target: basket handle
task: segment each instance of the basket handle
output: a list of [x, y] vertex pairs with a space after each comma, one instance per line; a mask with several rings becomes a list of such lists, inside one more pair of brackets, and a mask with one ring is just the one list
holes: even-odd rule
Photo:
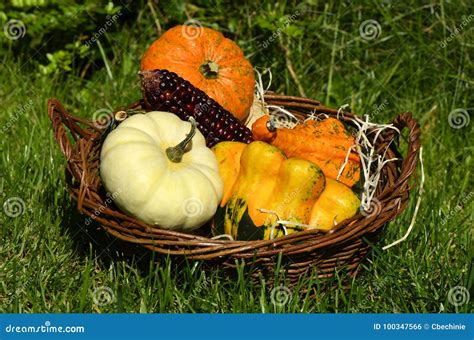
[[409, 132], [408, 141], [408, 149], [406, 157], [403, 159], [401, 167], [400, 176], [394, 186], [398, 186], [405, 182], [413, 173], [415, 171], [418, 159], [418, 155], [421, 145], [420, 134], [421, 136], [420, 126], [417, 120], [413, 117], [411, 112], [402, 112], [397, 116], [393, 122], [393, 125], [400, 130], [400, 134], [404, 128], [408, 128]]
[[69, 114], [60, 101], [55, 98], [48, 99], [48, 114], [52, 123], [55, 139], [59, 145], [62, 152], [66, 159], [70, 160], [72, 154], [73, 146], [67, 135], [65, 127], [69, 130], [75, 142], [80, 138], [86, 136], [90, 136], [91, 132], [85, 130], [77, 124], [80, 123], [93, 128], [95, 127], [87, 120], [75, 117]]

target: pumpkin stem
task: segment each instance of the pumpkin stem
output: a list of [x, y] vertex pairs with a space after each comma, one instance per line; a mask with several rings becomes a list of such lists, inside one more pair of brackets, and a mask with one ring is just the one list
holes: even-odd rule
[[115, 120], [118, 122], [120, 122], [124, 120], [128, 117], [128, 113], [125, 111], [121, 110], [121, 111], [116, 112], [114, 115]]
[[218, 64], [212, 61], [206, 61], [205, 63], [200, 66], [200, 71], [205, 77], [209, 79], [213, 79], [217, 78], [218, 74], [219, 68]]
[[166, 150], [166, 154], [168, 157], [170, 161], [177, 163], [181, 162], [183, 156], [189, 143], [190, 143], [195, 134], [196, 130], [196, 122], [194, 118], [190, 116], [189, 120], [191, 124], [191, 128], [190, 132], [186, 135], [185, 139], [182, 141], [177, 145], [173, 147], [168, 147]]

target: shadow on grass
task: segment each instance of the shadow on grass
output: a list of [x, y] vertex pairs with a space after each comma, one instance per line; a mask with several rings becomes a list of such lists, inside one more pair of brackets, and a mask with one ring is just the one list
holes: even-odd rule
[[63, 203], [63, 213], [61, 217], [62, 221], [61, 225], [63, 230], [73, 243], [76, 253], [82, 258], [88, 258], [92, 250], [92, 255], [102, 266], [107, 266], [116, 261], [125, 261], [130, 264], [135, 263], [139, 264], [148, 262], [152, 257], [149, 251], [139, 246], [125, 242], [107, 233], [100, 224], [84, 215], [80, 214], [76, 207], [76, 201], [65, 196]]
[[[179, 274], [182, 270], [198, 264], [201, 270], [208, 271], [215, 271], [220, 268], [218, 263], [214, 263], [210, 264], [205, 261], [192, 260], [188, 260], [184, 257], [178, 256], [171, 257], [168, 255], [153, 252], [139, 245], [134, 244], [121, 240], [106, 232], [100, 224], [84, 215], [80, 214], [76, 207], [76, 201], [65, 196], [62, 203], [63, 207], [62, 221], [61, 225], [64, 232], [70, 239], [78, 256], [84, 259], [89, 258], [91, 253], [93, 257], [105, 268], [118, 261], [123, 261], [137, 269], [144, 276], [150, 274], [151, 263], [164, 266], [170, 263], [172, 272]], [[205, 233], [210, 231], [208, 230], [202, 232]]]

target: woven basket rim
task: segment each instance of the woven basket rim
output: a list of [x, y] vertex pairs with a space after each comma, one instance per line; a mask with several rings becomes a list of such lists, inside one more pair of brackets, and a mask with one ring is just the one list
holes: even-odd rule
[[[304, 256], [314, 252], [331, 248], [350, 249], [352, 243], [357, 244], [366, 234], [376, 234], [383, 225], [397, 217], [406, 207], [410, 188], [408, 181], [415, 171], [420, 147], [420, 128], [418, 123], [409, 112], [401, 112], [392, 123], [401, 132], [405, 127], [409, 130], [407, 155], [398, 162], [388, 162], [383, 171], [384, 182], [377, 192], [376, 198], [381, 202], [381, 210], [372, 216], [363, 216], [359, 214], [339, 224], [333, 229], [326, 231], [315, 229], [301, 231], [270, 240], [238, 241], [215, 239], [209, 237], [168, 230], [146, 224], [127, 215], [114, 206], [105, 203], [105, 196], [96, 188], [101, 188], [100, 177], [92, 172], [98, 169], [97, 155], [100, 151], [101, 135], [104, 129], [91, 121], [71, 115], [57, 99], [53, 98], [48, 101], [48, 113], [52, 123], [55, 138], [67, 160], [66, 177], [69, 191], [77, 201], [78, 210], [101, 224], [107, 232], [124, 241], [141, 245], [149, 249], [163, 254], [184, 255], [192, 259], [210, 260], [225, 257], [238, 258], [266, 258], [282, 253], [289, 256]], [[265, 101], [274, 105], [282, 106], [301, 117], [311, 112], [323, 113], [349, 123], [355, 114], [326, 107], [316, 100], [291, 96], [280, 95], [269, 92], [265, 94]], [[396, 142], [398, 135], [392, 130], [385, 134], [381, 146], [388, 145], [388, 152], [400, 158]], [[140, 108], [140, 101], [128, 106], [128, 108]], [[73, 144], [68, 137], [68, 131], [72, 137]]]

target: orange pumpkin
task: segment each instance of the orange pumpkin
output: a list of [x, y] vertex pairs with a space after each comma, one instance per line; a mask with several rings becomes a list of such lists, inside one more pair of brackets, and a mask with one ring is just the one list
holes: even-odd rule
[[319, 166], [322, 170], [325, 176], [333, 179], [337, 179], [338, 174], [345, 161], [347, 156], [347, 163], [341, 175], [338, 180], [351, 188], [360, 179], [360, 158], [357, 152], [350, 148], [356, 145], [355, 139], [347, 131], [344, 126], [339, 120], [332, 118], [328, 118], [321, 121], [310, 120], [298, 125], [292, 129], [286, 128], [275, 128], [271, 122], [269, 116], [267, 115], [260, 118], [253, 124], [252, 129], [255, 140], [263, 141], [275, 146], [281, 150], [289, 157], [299, 157], [311, 161]]
[[236, 43], [224, 37], [221, 33], [209, 28], [186, 25], [187, 26], [177, 26], [168, 30], [148, 48], [141, 60], [141, 70], [165, 69], [176, 73], [204, 92], [236, 117], [242, 121], [248, 116], [254, 97], [255, 78], [252, 65], [244, 56], [242, 51]]

